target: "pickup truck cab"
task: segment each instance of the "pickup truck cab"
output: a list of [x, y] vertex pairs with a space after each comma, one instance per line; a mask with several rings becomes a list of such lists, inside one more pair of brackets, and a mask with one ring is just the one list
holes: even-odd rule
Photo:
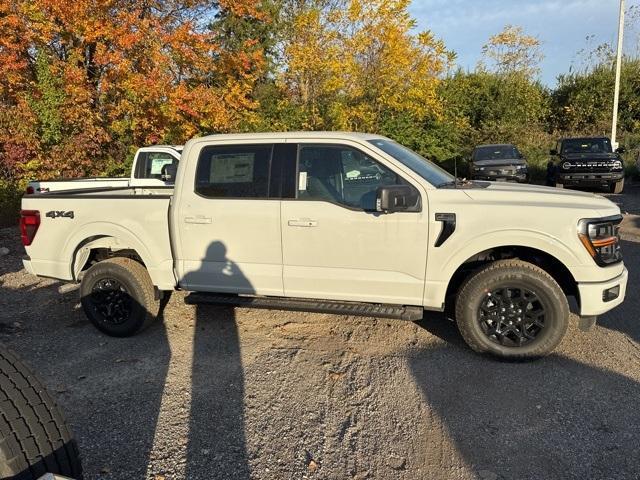
[[188, 291], [187, 302], [340, 313], [417, 320], [425, 310], [451, 311], [466, 342], [475, 350], [506, 357], [531, 358], [550, 353], [562, 339], [569, 321], [568, 295], [576, 297], [582, 326], [592, 325], [596, 317], [623, 302], [627, 280], [617, 229], [621, 219], [619, 207], [601, 196], [537, 186], [486, 182], [462, 182], [399, 143], [378, 135], [330, 132], [213, 135], [188, 141], [181, 157], [175, 187], [137, 187], [24, 196], [21, 226], [26, 253], [25, 268], [36, 275], [80, 282], [81, 302], [88, 317], [102, 332], [117, 336], [133, 335], [156, 316], [163, 292], [178, 289]]
[[134, 157], [130, 177], [102, 177], [61, 179], [45, 181], [36, 180], [28, 183], [26, 194], [45, 193], [63, 190], [92, 189], [99, 188], [114, 188], [150, 186], [161, 186], [172, 184], [174, 179], [166, 176], [164, 172], [168, 164], [177, 167], [183, 146], [157, 145], [138, 149]]
[[623, 160], [620, 154], [625, 151], [621, 148], [613, 152], [610, 139], [605, 137], [585, 137], [581, 138], [567, 138], [559, 140], [555, 149], [551, 150], [550, 154], [558, 158], [556, 166], [556, 186], [561, 188], [565, 186], [580, 187], [605, 187], [612, 193], [622, 193], [624, 186], [624, 169]]

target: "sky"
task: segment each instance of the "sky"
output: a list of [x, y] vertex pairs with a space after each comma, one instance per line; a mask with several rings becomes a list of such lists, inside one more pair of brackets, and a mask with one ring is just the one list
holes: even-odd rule
[[[417, 21], [419, 30], [431, 30], [444, 41], [447, 47], [457, 53], [457, 65], [465, 69], [473, 69], [480, 59], [482, 46], [487, 42], [490, 36], [501, 31], [506, 24], [521, 26], [527, 34], [535, 36], [542, 42], [542, 51], [545, 57], [541, 65], [540, 79], [548, 86], [553, 87], [559, 74], [568, 72], [571, 66], [579, 67], [581, 63], [579, 52], [585, 48], [589, 50], [605, 42], [617, 44], [619, 0], [426, 0], [413, 0], [410, 9], [411, 13]], [[625, 41], [625, 51], [637, 50], [639, 37], [634, 25]], [[640, 0], [626, 0], [627, 6], [640, 7]], [[591, 39], [587, 42], [587, 37], [592, 35]]]

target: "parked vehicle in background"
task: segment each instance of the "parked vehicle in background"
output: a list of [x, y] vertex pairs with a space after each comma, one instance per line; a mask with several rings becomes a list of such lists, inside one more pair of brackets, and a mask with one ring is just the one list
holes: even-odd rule
[[620, 154], [624, 152], [623, 146], [613, 152], [610, 139], [606, 137], [581, 137], [579, 138], [567, 138], [559, 140], [555, 149], [550, 151], [551, 155], [557, 157], [556, 166], [556, 186], [561, 188], [565, 186], [576, 187], [596, 187], [605, 188], [612, 193], [621, 193], [624, 188], [624, 169], [623, 160]]
[[516, 146], [511, 144], [497, 144], [493, 145], [481, 145], [474, 148], [469, 166], [470, 174], [470, 178], [479, 180], [500, 181], [513, 181], [521, 183], [528, 183], [528, 166], [523, 156], [518, 150]]
[[174, 182], [175, 178], [170, 178], [166, 172], [168, 164], [177, 168], [183, 146], [157, 145], [138, 149], [134, 157], [130, 177], [103, 177], [62, 179], [43, 181], [33, 181], [29, 183], [26, 190], [26, 194], [56, 192], [54, 191], [100, 188], [114, 188], [163, 186]]
[[49, 193], [23, 197], [21, 217], [22, 241], [26, 248], [25, 267], [28, 272], [67, 281], [81, 281], [80, 296], [86, 315], [98, 329], [112, 336], [132, 336], [157, 316], [162, 292], [180, 289], [192, 292], [186, 299], [191, 303], [209, 303], [418, 320], [426, 310], [444, 311], [446, 305], [455, 304], [455, 318], [462, 336], [474, 350], [512, 358], [533, 358], [550, 353], [560, 342], [569, 324], [568, 296], [576, 296], [581, 327], [593, 325], [597, 316], [613, 308], [624, 300], [628, 273], [622, 261], [617, 228], [622, 219], [618, 206], [602, 196], [538, 186], [489, 182], [462, 182], [409, 149], [383, 136], [340, 132], [293, 132], [209, 136], [189, 141], [183, 153], [174, 190], [149, 187]]

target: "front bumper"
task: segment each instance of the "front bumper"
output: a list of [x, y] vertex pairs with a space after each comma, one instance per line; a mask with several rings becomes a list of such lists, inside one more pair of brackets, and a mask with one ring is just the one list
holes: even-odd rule
[[[602, 282], [596, 282], [578, 283], [578, 289], [580, 301], [580, 316], [586, 317], [589, 316], [598, 316], [608, 311], [621, 304], [625, 297], [628, 278], [628, 272], [625, 267], [622, 274], [612, 279]], [[606, 292], [617, 287], [619, 287], [618, 295], [616, 298], [606, 301], [604, 297]]]
[[569, 186], [577, 186], [600, 185], [608, 184], [624, 179], [624, 171], [618, 172], [581, 173], [563, 172], [557, 174], [557, 183]]

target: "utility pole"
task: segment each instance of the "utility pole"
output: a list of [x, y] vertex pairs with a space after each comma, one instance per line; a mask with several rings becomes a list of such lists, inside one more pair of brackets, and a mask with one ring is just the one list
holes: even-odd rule
[[618, 35], [618, 39], [616, 61], [616, 69], [614, 95], [613, 112], [611, 138], [612, 146], [614, 150], [618, 148], [618, 143], [616, 139], [618, 114], [619, 95], [622, 57], [623, 44], [625, 5], [624, 0], [620, 0], [619, 24]]

